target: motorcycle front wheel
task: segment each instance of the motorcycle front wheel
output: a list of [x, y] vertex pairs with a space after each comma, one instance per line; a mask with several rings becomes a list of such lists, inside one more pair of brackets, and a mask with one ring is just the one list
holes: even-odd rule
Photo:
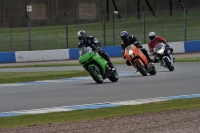
[[136, 62], [135, 60], [135, 65], [138, 70], [143, 76], [147, 76], [147, 72], [144, 66], [140, 64], [141, 63], [137, 60]]
[[93, 79], [99, 84], [103, 83], [103, 78], [101, 74], [96, 70], [94, 66], [92, 66], [88, 68], [88, 71]]
[[170, 63], [169, 60], [166, 58], [163, 59], [165, 63], [169, 70], [169, 71], [173, 71], [174, 70], [174, 66], [171, 65], [171, 61]]

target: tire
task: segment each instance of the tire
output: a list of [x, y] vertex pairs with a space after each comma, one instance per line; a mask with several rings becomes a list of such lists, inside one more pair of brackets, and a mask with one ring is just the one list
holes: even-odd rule
[[174, 70], [174, 66], [171, 66], [171, 62], [168, 62], [170, 61], [166, 58], [163, 59], [167, 67], [168, 67], [169, 71], [173, 71]]
[[99, 84], [103, 83], [103, 79], [102, 75], [97, 73], [93, 66], [91, 67], [90, 68], [89, 66], [88, 71], [93, 79]]
[[109, 80], [113, 82], [117, 82], [119, 78], [119, 76], [117, 72], [118, 71], [114, 71], [112, 72], [110, 77], [108, 77]]
[[140, 61], [136, 61], [135, 64], [135, 65], [140, 73], [144, 76], [147, 76], [147, 72], [145, 68], [144, 69], [144, 65], [143, 67], [139, 62]]
[[173, 71], [174, 70], [174, 66], [171, 66], [172, 69], [170, 70]]
[[157, 72], [156, 73], [156, 69], [154, 65], [155, 64], [150, 64], [153, 66], [149, 66], [147, 67], [151, 67], [152, 70], [148, 73], [151, 75], [155, 75]]
[[148, 73], [151, 75], [155, 75], [156, 74], [156, 70], [154, 69]]

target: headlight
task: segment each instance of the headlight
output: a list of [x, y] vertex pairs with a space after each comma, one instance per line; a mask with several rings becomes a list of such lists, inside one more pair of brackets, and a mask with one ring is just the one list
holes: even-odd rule
[[129, 55], [133, 58], [134, 58], [133, 51], [131, 50], [129, 50]]
[[157, 51], [157, 53], [162, 54], [163, 53], [165, 49], [160, 49], [162, 50]]
[[129, 50], [129, 55], [133, 54], [133, 51], [131, 50]]

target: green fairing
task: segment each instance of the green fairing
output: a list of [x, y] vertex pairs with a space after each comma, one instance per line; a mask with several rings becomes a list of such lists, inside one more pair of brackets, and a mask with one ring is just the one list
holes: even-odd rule
[[110, 68], [106, 60], [97, 53], [91, 50], [93, 49], [89, 47], [83, 47], [79, 49], [79, 55], [80, 53], [79, 62], [82, 65], [85, 70], [89, 72], [94, 81], [95, 81], [99, 84], [103, 83], [103, 80], [107, 78], [111, 81], [113, 82], [117, 82], [119, 77], [117, 71]]
[[79, 59], [80, 64], [82, 64], [84, 68], [84, 69], [88, 71], [88, 68], [92, 66], [94, 66], [93, 62], [92, 64], [88, 64], [91, 60], [95, 61], [100, 67], [101, 71], [104, 76], [105, 72], [105, 68], [107, 63], [107, 61], [103, 58], [97, 53], [91, 52], [93, 53], [87, 53], [81, 56]]

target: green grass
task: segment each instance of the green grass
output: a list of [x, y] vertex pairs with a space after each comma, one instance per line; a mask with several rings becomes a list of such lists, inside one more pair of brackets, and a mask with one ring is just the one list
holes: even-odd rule
[[[77, 63], [68, 63], [70, 62], [66, 63], [61, 63], [55, 64], [57, 63], [40, 64], [26, 65], [21, 64], [23, 65], [17, 65], [13, 64], [12, 66], [0, 66], [0, 68], [16, 68], [31, 67], [46, 67], [61, 66], [80, 66], [80, 63], [79, 65], [78, 61], [77, 59]], [[198, 57], [192, 57], [188, 58], [179, 58], [175, 59], [175, 63], [178, 62], [200, 62], [200, 58]], [[117, 60], [119, 61], [114, 61], [111, 63], [116, 64], [125, 64], [125, 60], [123, 58], [121, 59]]]
[[[143, 19], [138, 19], [132, 15], [128, 17], [119, 19], [116, 16], [115, 21], [115, 27], [116, 45], [120, 45], [121, 41], [119, 34], [122, 30], [127, 30], [131, 34], [136, 35], [143, 43], [147, 43], [148, 37], [148, 33], [151, 31], [155, 31], [159, 35], [163, 36], [165, 38], [170, 42], [184, 41], [184, 27], [183, 12], [182, 10], [179, 12], [173, 13], [173, 16], [169, 16], [168, 11], [164, 13], [158, 14], [154, 18], [151, 13], [146, 15], [146, 34], [145, 38], [146, 42], [144, 42], [143, 33]], [[31, 27], [31, 38], [32, 50], [39, 50], [58, 49], [62, 49], [66, 48], [66, 28], [64, 24], [59, 26], [51, 26], [35, 27]], [[29, 51], [28, 35], [28, 31], [27, 26], [23, 28], [0, 28], [0, 51]], [[68, 35], [69, 33], [68, 40], [68, 44], [69, 48], [77, 48], [78, 41], [77, 36], [77, 32], [82, 29], [86, 30], [88, 34], [97, 37], [104, 47], [103, 41], [104, 43], [103, 32], [103, 24], [101, 21], [96, 23], [83, 24], [69, 25], [68, 28]], [[187, 40], [200, 40], [200, 30], [199, 26], [200, 20], [199, 15], [199, 11], [189, 11], [187, 14]], [[110, 21], [106, 21], [106, 46], [114, 46], [113, 35], [113, 29], [112, 20], [108, 20]]]
[[78, 63], [57, 63], [59, 64], [55, 63], [57, 64], [53, 63], [49, 63], [47, 64], [32, 64], [26, 65], [28, 64], [17, 65], [13, 64], [12, 66], [0, 66], [0, 68], [16, 68], [31, 67], [47, 67], [62, 66], [80, 66], [80, 64]]
[[188, 58], [185, 58], [175, 59], [175, 62], [200, 62], [200, 57], [192, 57]]
[[92, 109], [73, 111], [62, 112], [50, 113], [43, 114], [25, 115], [21, 116], [9, 117], [0, 118], [0, 128], [8, 128], [12, 127], [23, 126], [39, 124], [43, 124], [61, 122], [71, 122], [78, 121], [91, 120], [105, 118], [109, 118], [114, 117], [131, 115], [140, 114], [144, 114], [148, 113], [165, 111], [178, 110], [195, 109], [200, 108], [200, 98], [196, 98], [192, 99], [172, 100], [170, 101], [160, 102], [145, 104], [139, 105], [125, 106], [115, 107], [96, 109]]
[[34, 81], [45, 80], [49, 80], [65, 78], [78, 77], [83, 76], [87, 76], [90, 74], [87, 71], [83, 70], [72, 70], [70, 71], [61, 71], [39, 72], [5, 72], [1, 72], [0, 75], [0, 82], [1, 84], [6, 83], [10, 83], [23, 82]]

